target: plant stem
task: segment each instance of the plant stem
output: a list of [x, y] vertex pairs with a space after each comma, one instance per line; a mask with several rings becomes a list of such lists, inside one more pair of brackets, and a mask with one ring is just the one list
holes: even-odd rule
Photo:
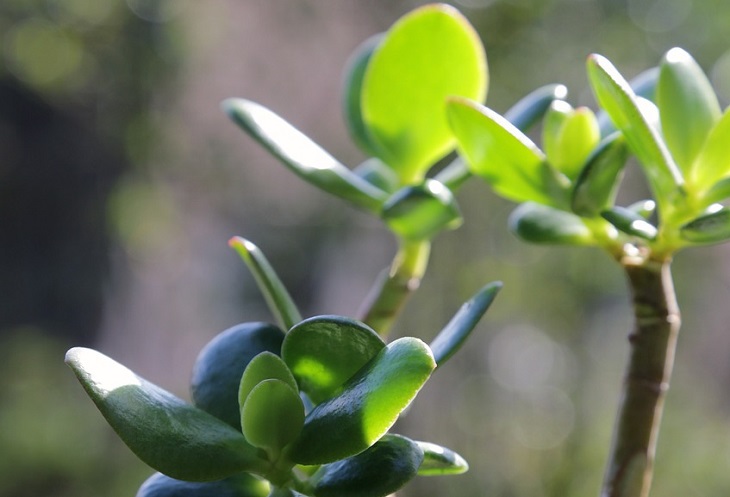
[[622, 260], [631, 289], [635, 323], [634, 331], [628, 336], [631, 350], [624, 383], [622, 398], [614, 431], [611, 453], [606, 470], [601, 497], [647, 497], [651, 485], [656, 445], [665, 396], [669, 386], [680, 322], [680, 316], [673, 287], [669, 260], [660, 261], [648, 259], [639, 262]]
[[400, 246], [391, 266], [380, 273], [358, 314], [359, 319], [378, 332], [383, 338], [387, 337], [391, 328], [410, 295], [418, 288], [428, 263], [431, 245], [429, 240], [400, 240]]

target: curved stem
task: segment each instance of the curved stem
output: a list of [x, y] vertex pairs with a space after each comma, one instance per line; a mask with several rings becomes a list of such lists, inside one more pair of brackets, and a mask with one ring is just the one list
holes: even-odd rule
[[635, 323], [634, 331], [628, 336], [631, 349], [623, 389], [623, 393], [614, 432], [611, 453], [606, 470], [601, 497], [648, 497], [653, 471], [656, 444], [665, 397], [669, 386], [680, 322], [680, 316], [673, 287], [669, 261], [658, 261], [649, 259], [639, 263], [623, 262], [631, 289]]
[[366, 299], [358, 314], [359, 319], [378, 332], [383, 338], [387, 337], [391, 328], [410, 295], [419, 287], [427, 266], [431, 247], [430, 241], [424, 240], [413, 241], [407, 240], [400, 240], [399, 250], [390, 267], [381, 272]]

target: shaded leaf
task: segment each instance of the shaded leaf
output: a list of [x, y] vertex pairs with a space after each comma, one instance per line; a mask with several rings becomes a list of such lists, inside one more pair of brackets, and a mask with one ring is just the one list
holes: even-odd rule
[[549, 84], [536, 89], [521, 99], [508, 110], [503, 116], [518, 129], [524, 132], [541, 119], [551, 104], [555, 100], [564, 100], [567, 96], [568, 92], [566, 87], [561, 84]]
[[243, 471], [261, 471], [265, 462], [258, 457], [258, 451], [248, 444], [242, 434], [227, 424], [202, 410], [184, 402], [170, 393], [136, 375], [132, 371], [99, 352], [89, 349], [77, 347], [67, 351], [66, 360], [89, 395], [111, 426], [130, 449], [144, 462], [160, 472], [173, 478], [191, 481], [206, 481], [222, 479]]
[[265, 449], [276, 454], [300, 434], [304, 421], [304, 406], [297, 391], [286, 382], [276, 379], [268, 379], [259, 383], [250, 391], [241, 409], [241, 416], [243, 433], [249, 443], [257, 447]]
[[680, 230], [680, 236], [687, 241], [698, 244], [707, 244], [727, 241], [730, 237], [730, 210], [723, 209], [718, 211], [703, 215], [683, 225]]
[[595, 149], [589, 157], [574, 184], [571, 205], [573, 212], [583, 217], [595, 217], [613, 205], [623, 174], [624, 169], [628, 156], [628, 151], [623, 138], [619, 133], [614, 133], [602, 141]]
[[469, 466], [465, 459], [455, 452], [445, 447], [428, 442], [417, 441], [417, 443], [424, 453], [423, 461], [418, 470], [418, 474], [424, 476], [443, 475], [462, 474], [468, 470]]
[[389, 166], [376, 157], [371, 157], [363, 162], [353, 170], [354, 173], [371, 184], [389, 194], [391, 194], [398, 189], [400, 185], [398, 176]]
[[269, 487], [268, 483], [247, 473], [242, 473], [222, 480], [207, 482], [190, 482], [174, 479], [159, 473], [155, 473], [144, 482], [138, 491], [135, 497], [266, 497], [269, 493]]
[[656, 201], [649, 199], [645, 200], [641, 200], [633, 203], [628, 206], [627, 205], [627, 209], [635, 213], [645, 219], [648, 220], [655, 215], [656, 211]]
[[632, 210], [622, 207], [616, 206], [601, 213], [602, 217], [614, 226], [620, 231], [629, 235], [649, 240], [654, 240], [657, 235], [657, 228], [648, 221], [643, 216]]
[[521, 238], [526, 241], [534, 243], [584, 245], [592, 244], [594, 240], [592, 233], [579, 217], [568, 212], [539, 204], [528, 202], [520, 205], [513, 211], [508, 220], [510, 229]]

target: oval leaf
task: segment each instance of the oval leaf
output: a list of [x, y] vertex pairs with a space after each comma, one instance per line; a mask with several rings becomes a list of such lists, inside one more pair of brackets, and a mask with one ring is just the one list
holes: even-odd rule
[[240, 381], [240, 385], [238, 391], [238, 397], [239, 405], [242, 407], [251, 391], [262, 381], [270, 379], [277, 379], [289, 385], [291, 389], [298, 392], [298, 386], [291, 372], [282, 359], [278, 356], [269, 352], [262, 352], [251, 360], [242, 375]]
[[347, 382], [341, 394], [318, 405], [307, 415], [301, 435], [291, 446], [289, 457], [295, 462], [308, 465], [330, 463], [359, 453], [371, 446], [386, 433], [413, 399], [429, 377], [436, 365], [429, 347], [417, 338], [405, 337], [392, 342]]
[[462, 474], [468, 470], [469, 466], [465, 459], [455, 452], [445, 447], [428, 442], [417, 441], [417, 443], [424, 453], [423, 461], [418, 470], [418, 474], [424, 476]]
[[468, 301], [462, 305], [460, 309], [434, 339], [430, 345], [436, 363], [440, 367], [461, 347], [487, 310], [502, 287], [502, 282], [494, 282], [487, 285]]
[[571, 207], [576, 214], [586, 217], [595, 217], [613, 205], [628, 156], [628, 151], [624, 139], [620, 133], [614, 133], [602, 141], [591, 154], [575, 182], [573, 187]]
[[508, 220], [510, 229], [521, 238], [526, 241], [534, 243], [586, 245], [592, 244], [594, 240], [592, 233], [579, 217], [570, 213], [550, 207], [529, 202], [520, 205], [513, 211]]
[[228, 329], [213, 338], [199, 353], [194, 366], [191, 381], [191, 393], [193, 402], [196, 406], [230, 425], [240, 432], [240, 411], [238, 399], [238, 392], [242, 374], [251, 360], [263, 351], [279, 354], [285, 334], [278, 327], [265, 323], [243, 323]]
[[700, 151], [692, 168], [691, 183], [701, 192], [711, 189], [706, 195], [708, 204], [714, 202], [713, 198], [717, 198], [717, 191], [714, 187], [716, 182], [722, 178], [726, 178], [730, 173], [730, 155], [727, 150], [730, 142], [730, 108], [728, 108], [718, 122], [710, 132], [706, 141]]
[[170, 393], [138, 376], [127, 368], [97, 351], [78, 347], [68, 351], [66, 361], [103, 415], [124, 442], [141, 460], [155, 469], [173, 478], [191, 481], [207, 481], [221, 479], [243, 471], [260, 471], [265, 468], [265, 462], [257, 456], [257, 450], [247, 443], [241, 433], [204, 411], [184, 402]]
[[286, 121], [265, 107], [250, 101], [238, 98], [225, 100], [222, 104], [223, 109], [235, 123], [255, 139], [297, 175], [318, 188], [374, 212], [378, 211], [386, 197], [385, 193], [358, 177], [318, 145]]
[[255, 446], [269, 451], [274, 455], [298, 436], [304, 423], [304, 406], [297, 391], [288, 384], [278, 379], [269, 379], [261, 382], [253, 388], [247, 397], [241, 409], [242, 429], [244, 435], [249, 443]]
[[687, 241], [698, 244], [707, 244], [727, 241], [730, 237], [730, 210], [722, 209], [722, 210], [701, 216], [682, 226], [680, 230], [680, 236]]
[[634, 236], [648, 240], [654, 240], [657, 235], [657, 228], [649, 222], [644, 217], [632, 210], [616, 206], [601, 213], [601, 216], [619, 230], [629, 235]]
[[396, 170], [403, 184], [420, 181], [431, 166], [453, 148], [454, 142], [444, 115], [444, 102], [447, 96], [456, 95], [482, 101], [486, 94], [488, 78], [485, 52], [477, 33], [457, 10], [445, 5], [428, 5], [412, 11], [400, 19], [387, 33], [372, 55], [364, 77], [362, 92], [362, 115], [373, 142], [377, 143], [380, 158]]
[[337, 394], [345, 383], [362, 367], [384, 348], [385, 344], [376, 332], [361, 322], [340, 316], [317, 316], [303, 321], [292, 328], [287, 335], [282, 346], [282, 358], [294, 375], [301, 389], [317, 404]]
[[524, 132], [541, 119], [551, 104], [555, 100], [564, 100], [568, 94], [567, 87], [561, 84], [551, 84], [539, 88], [533, 91], [521, 99], [504, 114], [504, 117], [518, 129]]
[[266, 482], [247, 473], [243, 473], [221, 480], [209, 482], [190, 482], [174, 479], [160, 473], [155, 473], [145, 481], [137, 492], [136, 497], [267, 497], [269, 493], [269, 486]]
[[456, 228], [461, 225], [462, 221], [461, 213], [453, 193], [441, 183], [432, 179], [428, 179], [420, 185], [405, 187], [394, 194], [384, 206], [381, 216], [391, 230], [402, 238], [410, 240], [430, 240], [442, 231]]
[[313, 476], [315, 497], [384, 497], [401, 488], [417, 474], [424, 456], [420, 445], [403, 436], [393, 435], [386, 435], [367, 450], [355, 456], [324, 466]]
[[[644, 71], [629, 81], [630, 86], [636, 96], [652, 102], [655, 100], [655, 90], [659, 75], [659, 67], [654, 67]], [[608, 115], [604, 110], [599, 110], [597, 117], [602, 137], [606, 137], [617, 130]]]
[[575, 179], [589, 156], [600, 140], [600, 132], [597, 119], [594, 113], [586, 107], [579, 107], [569, 114], [561, 127], [557, 136], [552, 158], [548, 155], [551, 165], [571, 179]]

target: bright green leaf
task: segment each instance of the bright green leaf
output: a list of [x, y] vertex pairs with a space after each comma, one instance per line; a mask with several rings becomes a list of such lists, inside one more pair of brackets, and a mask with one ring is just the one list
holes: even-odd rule
[[[654, 101], [655, 89], [659, 75], [659, 67], [654, 67], [644, 71], [629, 81], [629, 85], [636, 96], [649, 101]], [[601, 132], [601, 137], [606, 137], [613, 133], [617, 130], [606, 112], [601, 109], [597, 114], [597, 118]]]
[[567, 96], [568, 92], [566, 86], [559, 84], [550, 84], [536, 89], [521, 99], [508, 110], [503, 116], [518, 129], [524, 132], [541, 119], [551, 104], [555, 100], [564, 100]]
[[589, 245], [594, 242], [592, 233], [579, 217], [571, 213], [536, 203], [528, 202], [520, 205], [513, 211], [509, 218], [510, 229], [521, 238], [526, 241], [534, 243], [557, 244]]
[[423, 476], [446, 475], [461, 474], [467, 471], [469, 467], [465, 459], [455, 452], [445, 447], [428, 442], [417, 441], [416, 442], [423, 451], [424, 455], [423, 461], [418, 470], [418, 474]]
[[241, 237], [234, 237], [229, 240], [229, 244], [239, 255], [246, 264], [253, 275], [257, 284], [267, 303], [270, 310], [279, 324], [284, 329], [288, 329], [302, 319], [299, 310], [273, 268], [258, 247], [251, 242]]
[[287, 335], [282, 346], [282, 358], [294, 375], [302, 389], [316, 404], [337, 394], [345, 383], [362, 367], [383, 349], [386, 345], [377, 333], [361, 322], [338, 316], [317, 316], [303, 321], [292, 328]]
[[710, 205], [713, 203], [725, 201], [730, 197], [730, 177], [726, 177], [715, 183], [703, 197], [703, 205]]
[[662, 131], [667, 145], [674, 159], [687, 178], [691, 173], [691, 168], [709, 133], [721, 116], [721, 110], [717, 97], [708, 79], [700, 67], [690, 54], [679, 48], [673, 48], [666, 53], [660, 65], [660, 73], [656, 91], [656, 102], [660, 112]]
[[549, 205], [561, 205], [567, 202], [567, 184], [562, 184], [556, 172], [546, 163], [545, 156], [531, 140], [503, 117], [491, 110], [477, 103], [463, 99], [456, 98], [448, 100], [447, 114], [461, 151], [473, 173], [486, 179], [498, 194], [518, 202], [530, 200]]
[[269, 352], [262, 352], [252, 359], [241, 376], [238, 391], [238, 403], [241, 409], [250, 393], [259, 383], [265, 380], [272, 379], [276, 379], [285, 383], [294, 391], [298, 391], [298, 386], [293, 375], [283, 360], [278, 356]]
[[595, 217], [613, 205], [628, 156], [628, 151], [624, 139], [620, 133], [614, 133], [602, 141], [595, 149], [589, 157], [574, 184], [571, 206], [574, 213], [585, 217]]
[[690, 178], [691, 185], [695, 187], [702, 192], [712, 188], [717, 181], [730, 175], [730, 155], [728, 152], [728, 144], [730, 144], [730, 108], [728, 108], [711, 131], [704, 145], [700, 150], [691, 170], [692, 174]]
[[542, 144], [545, 154], [552, 165], [557, 167], [560, 159], [560, 144], [561, 132], [565, 124], [571, 117], [575, 113], [575, 109], [567, 102], [562, 100], [554, 100], [550, 105], [546, 112], [543, 120], [542, 133]]
[[442, 231], [456, 228], [461, 225], [462, 221], [461, 213], [453, 193], [441, 183], [432, 179], [427, 179], [419, 185], [405, 187], [391, 196], [384, 206], [381, 215], [382, 219], [387, 223], [390, 229], [402, 238], [410, 240], [430, 240]]
[[242, 427], [243, 433], [249, 443], [257, 447], [265, 449], [276, 454], [299, 435], [304, 423], [304, 406], [298, 392], [285, 382], [277, 379], [268, 379], [259, 383], [254, 387], [246, 398], [241, 410]]
[[634, 236], [648, 240], [655, 240], [658, 231], [657, 228], [648, 221], [644, 217], [632, 210], [616, 206], [601, 213], [601, 216], [619, 230], [629, 235]]
[[347, 382], [341, 394], [318, 405], [307, 415], [301, 436], [292, 444], [289, 455], [294, 462], [307, 465], [330, 463], [359, 453], [371, 446], [386, 433], [415, 397], [436, 366], [429, 347], [417, 338], [405, 337], [392, 342]]
[[364, 452], [344, 460], [323, 466], [313, 477], [315, 497], [384, 497], [401, 488], [416, 475], [423, 460], [424, 454], [419, 444], [405, 437], [396, 435], [386, 435]]
[[190, 482], [173, 479], [160, 473], [155, 473], [145, 481], [137, 492], [136, 497], [267, 497], [269, 493], [269, 486], [267, 482], [248, 473], [240, 473], [234, 476], [221, 480], [209, 482]]
[[420, 181], [431, 166], [453, 148], [454, 142], [444, 115], [444, 103], [447, 96], [456, 95], [482, 101], [486, 94], [488, 81], [486, 55], [478, 35], [465, 18], [453, 7], [433, 3], [414, 10], [400, 19], [387, 33], [373, 53], [365, 73], [362, 90], [362, 116], [373, 142], [377, 144], [380, 158], [396, 170], [403, 184]]
[[245, 99], [228, 99], [223, 102], [222, 107], [232, 120], [268, 150], [293, 172], [311, 184], [327, 192], [351, 202], [370, 211], [378, 212], [387, 194], [358, 177], [319, 146], [286, 121], [265, 107]]
[[461, 347], [484, 314], [488, 309], [502, 286], [502, 282], [493, 282], [482, 288], [478, 293], [465, 303], [461, 307], [448, 323], [433, 340], [430, 345], [436, 363], [440, 367]]
[[191, 391], [193, 402], [196, 406], [224, 421], [240, 431], [240, 412], [238, 398], [239, 383], [244, 370], [251, 360], [260, 353], [266, 351], [279, 354], [285, 334], [274, 325], [254, 322], [240, 324], [226, 330], [215, 337], [200, 351], [194, 366], [191, 381]]
[[723, 209], [718, 211], [703, 215], [683, 225], [680, 230], [680, 236], [687, 241], [698, 244], [707, 244], [727, 241], [730, 237], [730, 210]]
[[68, 351], [65, 359], [89, 395], [111, 426], [132, 451], [144, 462], [159, 471], [173, 478], [191, 481], [206, 481], [222, 479], [243, 471], [261, 471], [265, 462], [258, 457], [257, 450], [247, 443], [242, 434], [227, 424], [202, 410], [184, 402], [170, 393], [138, 376], [127, 368], [95, 350], [78, 347]]
[[556, 141], [552, 156], [548, 152], [548, 158], [551, 165], [571, 179], [576, 179], [587, 159], [600, 140], [600, 131], [595, 114], [588, 107], [579, 107], [569, 114], [560, 129]]

